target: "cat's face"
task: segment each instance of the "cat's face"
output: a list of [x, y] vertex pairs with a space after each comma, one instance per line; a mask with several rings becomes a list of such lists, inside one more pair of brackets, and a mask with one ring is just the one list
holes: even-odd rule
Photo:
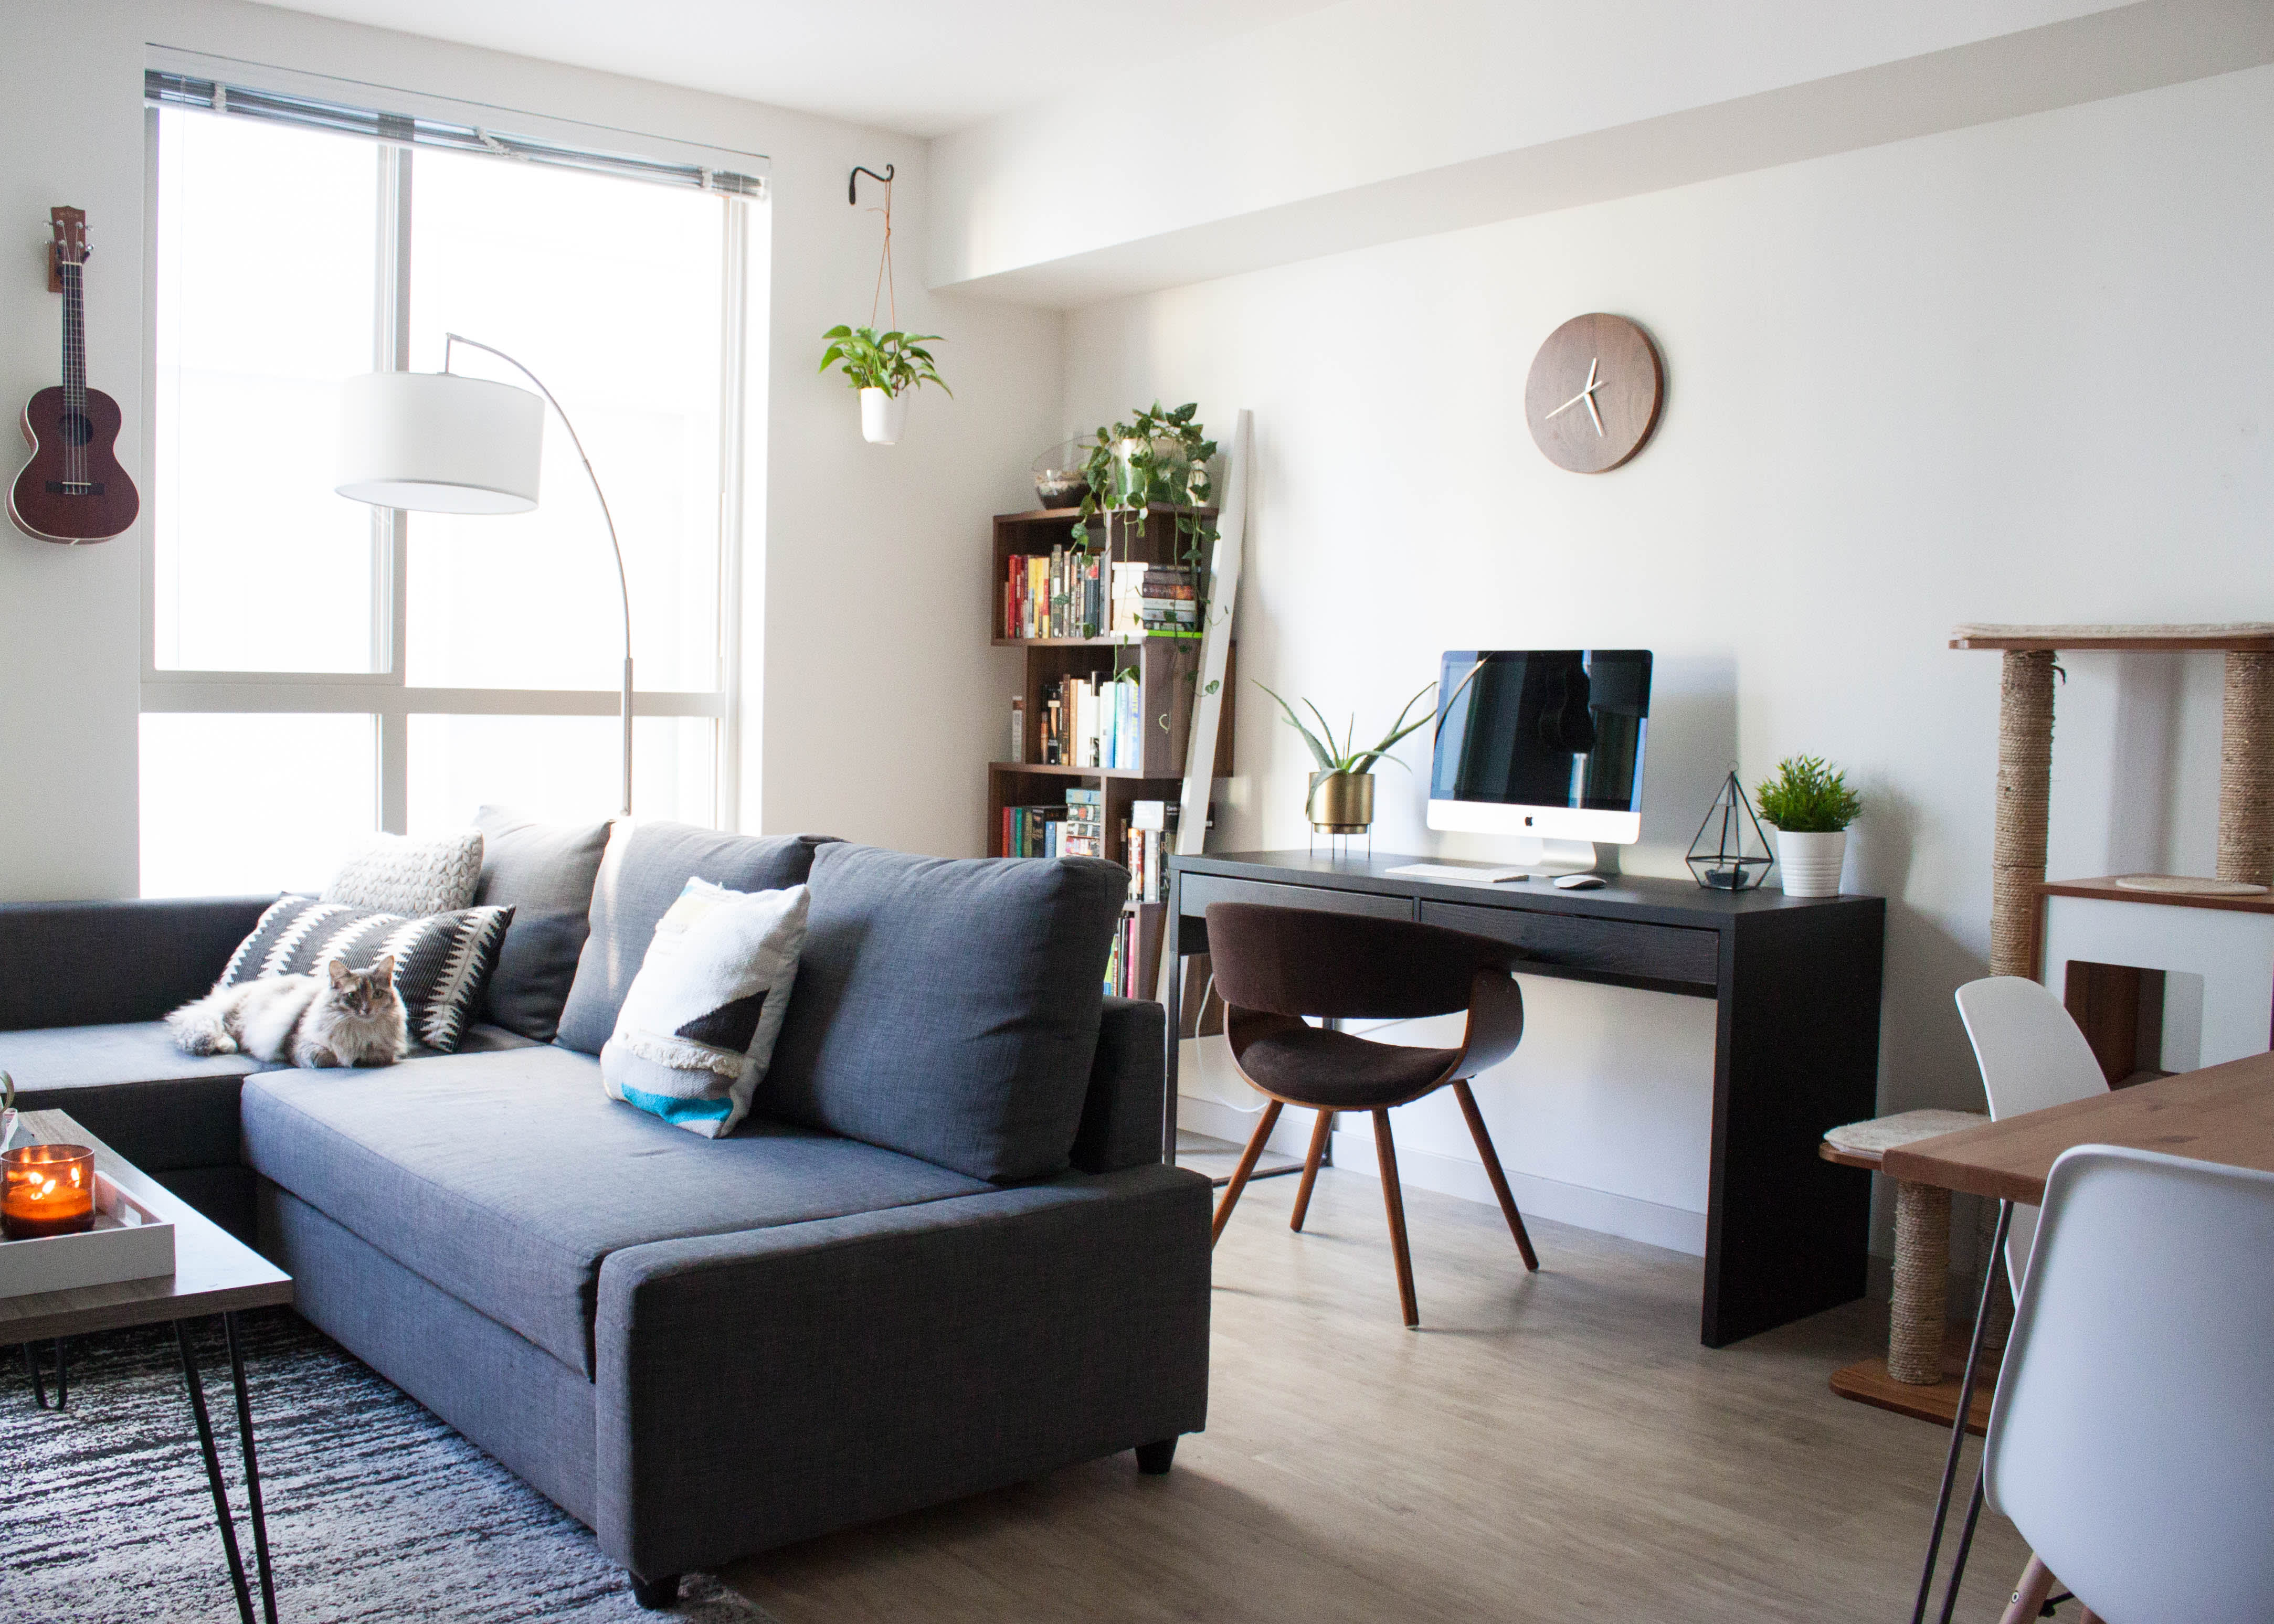
[[366, 970], [351, 969], [343, 959], [331, 959], [328, 971], [334, 1001], [351, 1014], [363, 1019], [384, 1013], [398, 1003], [393, 982], [395, 961], [391, 955], [382, 957]]

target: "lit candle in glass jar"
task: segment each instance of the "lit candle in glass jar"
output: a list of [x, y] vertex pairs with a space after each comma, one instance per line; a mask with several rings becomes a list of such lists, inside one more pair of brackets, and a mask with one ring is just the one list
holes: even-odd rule
[[18, 1147], [0, 1155], [0, 1228], [10, 1240], [35, 1238], [87, 1231], [93, 1228], [95, 1210], [94, 1152], [87, 1147], [42, 1144]]

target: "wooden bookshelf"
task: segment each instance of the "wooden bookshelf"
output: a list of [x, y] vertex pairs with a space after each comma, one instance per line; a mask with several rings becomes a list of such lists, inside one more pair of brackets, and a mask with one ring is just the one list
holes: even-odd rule
[[[1004, 593], [1011, 558], [1069, 545], [1078, 508], [1055, 508], [997, 515], [993, 521], [989, 619], [991, 646], [1023, 650], [1017, 690], [1025, 703], [1027, 760], [988, 763], [988, 820], [983, 849], [991, 855], [1004, 856], [1002, 819], [1006, 808], [1063, 803], [1067, 787], [1095, 787], [1103, 790], [1104, 853], [1113, 861], [1126, 862], [1123, 829], [1138, 801], [1180, 801], [1202, 640], [1196, 635], [1111, 635], [1086, 637], [1020, 638], [1003, 635]], [[1110, 769], [1042, 761], [1041, 720], [1049, 697], [1065, 678], [1110, 678], [1121, 671], [1133, 674], [1139, 688], [1141, 762]], [[1135, 535], [1126, 516], [1112, 515], [1106, 550], [1115, 560], [1167, 565], [1178, 562], [1174, 508], [1156, 506], [1142, 537]], [[1147, 998], [1158, 996], [1155, 985], [1165, 905], [1130, 903], [1139, 920], [1138, 991]], [[1226, 664], [1214, 776], [1231, 774], [1237, 645]], [[1007, 695], [998, 713], [1006, 742], [1009, 722]], [[1213, 519], [1214, 508], [1184, 509]]]

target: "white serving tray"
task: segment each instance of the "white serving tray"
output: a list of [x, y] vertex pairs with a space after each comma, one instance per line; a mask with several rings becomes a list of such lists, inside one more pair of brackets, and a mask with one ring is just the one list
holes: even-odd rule
[[176, 1229], [98, 1170], [95, 1175], [96, 1225], [84, 1233], [19, 1240], [0, 1240], [0, 1298], [173, 1274], [176, 1267]]

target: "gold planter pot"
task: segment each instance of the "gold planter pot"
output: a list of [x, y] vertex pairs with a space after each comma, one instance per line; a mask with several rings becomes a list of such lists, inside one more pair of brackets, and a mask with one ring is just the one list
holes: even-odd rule
[[1374, 818], [1374, 774], [1314, 772], [1310, 777], [1306, 813], [1315, 832], [1342, 835], [1367, 833]]

